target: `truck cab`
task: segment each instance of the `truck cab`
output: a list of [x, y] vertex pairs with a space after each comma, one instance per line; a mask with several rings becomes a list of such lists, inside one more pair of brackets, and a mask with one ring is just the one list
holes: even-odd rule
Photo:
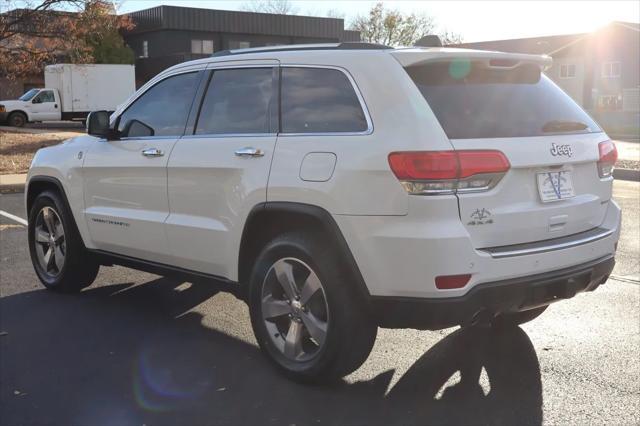
[[28, 122], [51, 121], [57, 121], [61, 120], [61, 104], [59, 92], [55, 89], [41, 88], [35, 88], [26, 92], [17, 100], [0, 101], [0, 121], [5, 122], [12, 126], [21, 127]]

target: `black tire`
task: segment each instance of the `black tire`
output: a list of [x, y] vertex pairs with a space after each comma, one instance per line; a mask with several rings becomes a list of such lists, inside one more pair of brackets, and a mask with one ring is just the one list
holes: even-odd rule
[[[28, 229], [28, 241], [32, 263], [37, 276], [45, 287], [50, 290], [67, 293], [77, 292], [92, 284], [98, 273], [100, 265], [86, 249], [80, 236], [71, 213], [66, 207], [59, 193], [47, 190], [37, 195], [29, 212]], [[45, 208], [53, 209], [63, 230], [61, 241], [64, 245], [62, 252], [64, 253], [62, 267], [53, 266], [54, 271], [50, 271], [43, 267], [38, 257], [37, 246], [46, 248], [48, 243], [42, 243], [36, 242], [36, 229], [42, 221], [39, 217]]]
[[20, 112], [12, 112], [8, 117], [7, 122], [9, 126], [16, 127], [23, 127], [27, 122], [27, 117], [24, 113]]
[[529, 322], [535, 319], [541, 315], [548, 307], [548, 305], [524, 311], [506, 314], [502, 314], [494, 318], [492, 325], [500, 327], [515, 327], [521, 324]]
[[[297, 232], [290, 232], [277, 237], [265, 245], [254, 265], [249, 284], [249, 295], [248, 299], [253, 329], [262, 351], [273, 364], [288, 377], [299, 382], [308, 383], [333, 382], [359, 368], [366, 360], [374, 344], [377, 332], [377, 327], [370, 314], [363, 296], [356, 291], [353, 281], [354, 271], [347, 267], [331, 245], [324, 242], [320, 238]], [[262, 305], [263, 289], [272, 266], [283, 259], [296, 259], [301, 261], [315, 273], [321, 283], [323, 300], [328, 311], [327, 316], [326, 339], [311, 359], [298, 361], [287, 358], [268, 333], [266, 321], [262, 317]]]

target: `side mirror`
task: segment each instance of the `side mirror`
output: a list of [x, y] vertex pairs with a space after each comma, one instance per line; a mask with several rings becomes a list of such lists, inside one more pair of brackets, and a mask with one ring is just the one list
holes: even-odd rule
[[154, 129], [143, 122], [136, 119], [130, 119], [125, 125], [121, 133], [127, 137], [147, 137], [156, 135]]
[[110, 114], [106, 111], [92, 111], [88, 116], [86, 122], [86, 128], [87, 134], [98, 137], [108, 139], [114, 135], [110, 128], [109, 124], [109, 120]]
[[37, 97], [33, 99], [32, 102], [33, 104], [37, 104], [42, 103], [42, 100], [39, 98]]

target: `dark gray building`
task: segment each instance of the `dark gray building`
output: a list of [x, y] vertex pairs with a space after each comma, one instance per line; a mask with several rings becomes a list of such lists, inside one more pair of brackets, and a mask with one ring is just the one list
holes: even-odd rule
[[135, 24], [134, 29], [124, 34], [125, 41], [134, 50], [136, 57], [136, 77], [138, 84], [142, 84], [161, 71], [172, 65], [189, 60], [206, 57], [220, 50], [291, 44], [326, 43], [346, 41], [360, 41], [360, 34], [356, 31], [344, 30], [344, 19], [218, 10], [169, 6], [159, 6], [128, 14]]

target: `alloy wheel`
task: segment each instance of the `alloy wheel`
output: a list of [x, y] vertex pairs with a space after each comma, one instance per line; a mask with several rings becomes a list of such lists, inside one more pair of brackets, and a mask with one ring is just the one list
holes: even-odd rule
[[316, 273], [304, 262], [295, 258], [284, 258], [275, 262], [268, 271], [262, 285], [261, 304], [263, 320], [271, 340], [275, 346], [288, 360], [302, 362], [312, 360], [322, 349], [326, 341], [329, 319], [329, 311], [325, 291]]
[[59, 275], [64, 265], [66, 253], [66, 242], [64, 230], [61, 219], [55, 210], [50, 207], [46, 206], [41, 209], [36, 218], [34, 233], [35, 249], [39, 265], [42, 271], [51, 277], [55, 277]]

